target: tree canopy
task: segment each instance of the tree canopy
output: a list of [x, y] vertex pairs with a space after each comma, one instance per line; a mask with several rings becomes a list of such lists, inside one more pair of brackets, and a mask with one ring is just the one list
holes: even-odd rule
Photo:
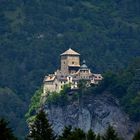
[[29, 135], [26, 137], [30, 140], [55, 140], [55, 138], [54, 133], [48, 120], [44, 111], [42, 110], [40, 110], [36, 116], [34, 121], [33, 121], [31, 125], [30, 123], [30, 128]]
[[4, 119], [0, 119], [0, 139], [3, 140], [17, 140], [17, 139], [14, 135], [12, 129], [8, 126], [8, 122], [5, 120]]

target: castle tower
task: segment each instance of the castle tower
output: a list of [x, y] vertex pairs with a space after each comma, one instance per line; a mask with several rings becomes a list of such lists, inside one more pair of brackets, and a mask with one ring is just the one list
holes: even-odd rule
[[80, 67], [80, 54], [76, 52], [70, 48], [71, 49], [69, 49], [63, 53], [61, 55], [61, 72], [66, 75], [69, 74], [71, 74], [77, 71], [78, 71], [78, 70]]

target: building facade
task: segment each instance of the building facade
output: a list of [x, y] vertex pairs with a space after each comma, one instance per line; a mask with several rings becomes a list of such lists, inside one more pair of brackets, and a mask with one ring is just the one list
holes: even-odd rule
[[80, 63], [80, 54], [76, 52], [70, 48], [59, 56], [61, 56], [61, 67], [59, 71], [59, 69], [55, 72], [52, 74], [48, 74], [50, 75], [45, 76], [43, 83], [43, 95], [46, 96], [50, 92], [55, 92], [53, 91], [60, 92], [65, 84], [70, 84], [72, 90], [73, 89], [78, 89], [78, 83], [80, 80], [84, 80], [87, 81], [88, 85], [93, 84], [99, 84], [97, 83], [103, 79], [103, 78], [101, 74], [96, 74], [92, 73], [90, 69], [87, 66], [84, 60], [81, 66]]

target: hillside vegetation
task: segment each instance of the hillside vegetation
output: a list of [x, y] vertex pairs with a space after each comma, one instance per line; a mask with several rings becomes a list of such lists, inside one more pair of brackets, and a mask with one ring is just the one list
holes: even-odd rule
[[81, 102], [79, 103], [82, 104], [85, 102], [89, 102], [90, 99], [94, 99], [97, 95], [103, 95], [107, 96], [110, 95], [118, 99], [119, 103], [124, 111], [126, 112], [133, 121], [140, 121], [140, 59], [136, 59], [128, 68], [118, 73], [108, 72], [103, 75], [104, 79], [97, 85], [91, 85], [91, 87], [86, 87], [85, 85], [86, 81], [83, 80], [79, 82], [78, 87], [79, 85], [79, 89], [75, 91], [71, 91], [69, 86], [67, 85], [66, 84], [60, 92], [60, 93], [55, 92], [49, 93], [49, 96], [47, 96], [46, 100], [47, 101], [42, 104], [42, 100], [41, 93], [42, 95], [42, 90], [37, 90], [32, 98], [28, 113], [26, 114], [27, 118], [27, 119], [35, 115], [37, 110], [44, 105], [51, 107], [51, 105], [59, 106], [63, 108], [63, 107], [73, 103], [75, 101]]
[[[59, 65], [59, 54], [61, 53], [70, 47], [78, 51], [87, 62], [90, 68], [95, 72], [95, 71], [103, 73], [109, 70], [114, 72], [118, 72], [129, 64], [131, 60], [140, 55], [140, 14], [140, 0], [108, 0], [104, 1], [100, 0], [78, 0], [80, 1], [72, 0], [28, 0], [30, 1], [22, 0], [2, 0], [0, 3], [0, 73], [0, 87], [5, 90], [0, 90], [0, 96], [6, 93], [9, 95], [11, 100], [14, 100], [9, 104], [14, 104], [15, 97], [21, 105], [24, 114], [31, 97], [35, 91], [42, 83], [43, 78], [45, 74], [53, 72]], [[11, 116], [17, 116], [22, 119], [21, 111], [12, 106], [8, 106], [9, 108], [1, 111], [0, 116], [5, 115], [11, 118]], [[25, 124], [20, 121], [20, 119], [14, 123], [15, 128], [19, 123], [24, 129]], [[2, 106], [6, 104], [8, 99], [7, 98], [3, 98]], [[20, 136], [23, 130], [18, 129], [18, 133]], [[10, 116], [8, 109], [14, 114]]]

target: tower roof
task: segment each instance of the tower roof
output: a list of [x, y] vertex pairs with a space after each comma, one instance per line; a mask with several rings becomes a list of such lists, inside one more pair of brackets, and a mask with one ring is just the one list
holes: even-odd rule
[[80, 55], [80, 54], [70, 48], [68, 50], [61, 54], [61, 56], [66, 55]]
[[83, 64], [81, 65], [80, 69], [88, 69], [87, 64], [86, 66], [86, 62], [87, 61], [83, 60]]

